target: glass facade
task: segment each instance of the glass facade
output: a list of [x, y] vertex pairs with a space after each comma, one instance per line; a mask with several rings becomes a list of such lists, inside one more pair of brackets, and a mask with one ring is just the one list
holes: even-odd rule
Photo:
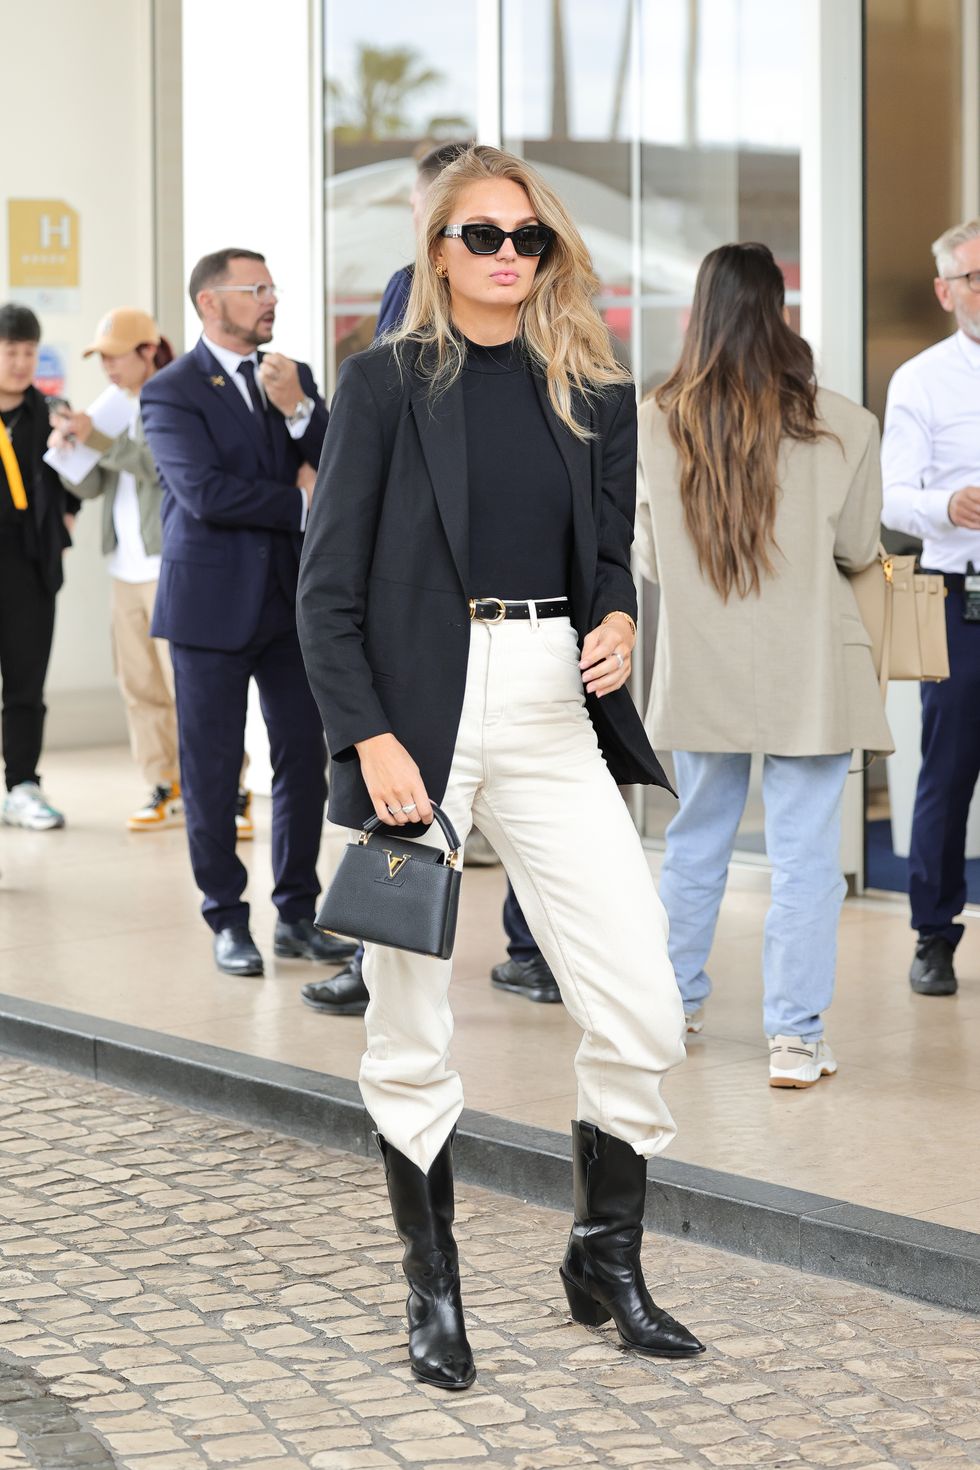
[[328, 388], [332, 389], [338, 363], [370, 342], [383, 289], [391, 274], [415, 256], [409, 198], [415, 174], [415, 158], [440, 139], [476, 136], [475, 102], [482, 60], [478, 34], [478, 0], [459, 0], [452, 8], [452, 24], [447, 26], [445, 6], [421, 0], [409, 6], [394, 0], [377, 0], [370, 6], [326, 3], [324, 16], [325, 216], [325, 254]]
[[[383, 0], [367, 9], [325, 4], [326, 281], [328, 381], [345, 355], [368, 344], [386, 280], [413, 256], [409, 199], [416, 157], [435, 142], [456, 136], [500, 144], [532, 161], [558, 190], [582, 229], [601, 280], [600, 308], [627, 355], [643, 393], [663, 380], [677, 356], [698, 266], [706, 251], [730, 239], [764, 239], [782, 263], [794, 312], [800, 300], [800, 167], [803, 47], [800, 7], [757, 0], [538, 0], [460, 0], [447, 26], [445, 4], [419, 0], [410, 7]], [[646, 586], [643, 601], [644, 662], [637, 702], [644, 702], [656, 630], [657, 592]], [[657, 837], [674, 806], [654, 793], [641, 816], [646, 833]], [[754, 794], [743, 826], [746, 846], [758, 849], [762, 833]]]
[[867, 168], [866, 213], [866, 255], [867, 259], [865, 368], [868, 407], [883, 417], [887, 385], [896, 367], [946, 334], [951, 324], [935, 300], [931, 285], [933, 266], [929, 244], [964, 213], [960, 126], [962, 107], [963, 16], [961, 0], [939, 0], [896, 7], [887, 0], [866, 0], [865, 125]]
[[[883, 419], [888, 385], [896, 367], [946, 335], [954, 325], [935, 300], [930, 242], [971, 211], [969, 185], [963, 173], [961, 122], [964, 105], [964, 54], [969, 44], [962, 0], [932, 0], [896, 6], [889, 0], [865, 0], [866, 281], [865, 286], [865, 380], [867, 405]], [[904, 892], [908, 883], [907, 867], [921, 738], [919, 690], [912, 684], [893, 684], [889, 692], [888, 712], [896, 754], [870, 768], [865, 781], [865, 880], [868, 888]], [[903, 532], [884, 531], [883, 539], [891, 551], [918, 552], [920, 544]], [[975, 802], [969, 829], [968, 856], [980, 856], [980, 806]]]

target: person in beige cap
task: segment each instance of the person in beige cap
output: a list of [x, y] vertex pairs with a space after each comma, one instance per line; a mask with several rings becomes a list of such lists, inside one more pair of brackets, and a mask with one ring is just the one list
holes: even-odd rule
[[[173, 359], [173, 351], [150, 314], [137, 308], [121, 307], [108, 312], [97, 326], [95, 339], [82, 356], [99, 355], [109, 382], [132, 398], [130, 426], [114, 440], [102, 434], [84, 412], [55, 412], [49, 445], [62, 448], [81, 443], [100, 453], [100, 460], [74, 490], [83, 499], [103, 498], [102, 542], [112, 580], [111, 628], [115, 667], [126, 707], [132, 750], [149, 786], [149, 798], [129, 816], [127, 825], [134, 831], [156, 830], [183, 821], [179, 780], [177, 727], [172, 666], [167, 643], [149, 635], [160, 565], [161, 539], [160, 509], [162, 493], [153, 458], [142, 429], [138, 395], [146, 382]], [[250, 792], [240, 791], [238, 837], [251, 837]]]

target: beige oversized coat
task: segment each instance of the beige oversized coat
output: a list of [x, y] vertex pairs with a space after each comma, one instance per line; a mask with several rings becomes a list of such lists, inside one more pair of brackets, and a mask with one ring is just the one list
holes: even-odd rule
[[637, 505], [636, 548], [642, 571], [662, 588], [647, 728], [653, 745], [664, 749], [703, 752], [756, 752], [795, 756], [843, 753], [855, 748], [882, 753], [893, 749], [870, 653], [870, 640], [860, 620], [848, 575], [869, 565], [876, 555], [882, 501], [878, 425], [873, 415], [838, 394], [820, 389], [817, 408], [824, 425], [838, 437], [807, 443], [784, 439], [779, 460], [780, 498], [775, 527], [775, 575], [763, 577], [761, 594], [723, 601], [699, 570], [694, 547], [683, 521], [676, 456], [662, 412], [651, 399], [641, 405], [639, 423], [640, 484]]

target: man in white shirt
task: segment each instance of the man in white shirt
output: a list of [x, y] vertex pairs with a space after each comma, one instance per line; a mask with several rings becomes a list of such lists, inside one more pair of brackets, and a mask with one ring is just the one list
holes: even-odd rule
[[932, 246], [936, 264], [935, 292], [943, 309], [954, 316], [958, 331], [899, 367], [889, 386], [882, 449], [885, 526], [922, 539], [922, 569], [944, 573], [947, 589], [946, 611], [951, 675], [946, 682], [922, 685], [922, 762], [915, 802], [909, 866], [911, 921], [919, 936], [910, 973], [912, 990], [922, 995], [952, 995], [958, 987], [952, 959], [964, 927], [956, 921], [966, 902], [965, 855], [967, 816], [980, 770], [980, 620], [980, 603], [974, 606], [963, 580], [971, 563], [980, 572], [980, 218], [948, 229]]
[[192, 867], [204, 897], [203, 914], [213, 932], [216, 967], [231, 975], [259, 975], [264, 963], [249, 930], [249, 908], [243, 897], [247, 874], [235, 851], [235, 818], [249, 679], [255, 677], [269, 736], [273, 773], [272, 851], [277, 954], [340, 964], [355, 947], [317, 932], [313, 924], [324, 800], [326, 755], [322, 724], [308, 684], [296, 630], [295, 599], [302, 538], [327, 421], [326, 409], [308, 365], [257, 350], [273, 337], [277, 292], [263, 255], [244, 249], [225, 249], [201, 258], [190, 275], [189, 293], [204, 330], [194, 349], [151, 378], [141, 393], [142, 419], [164, 488], [162, 558], [152, 633], [170, 641], [176, 688], [181, 776]]

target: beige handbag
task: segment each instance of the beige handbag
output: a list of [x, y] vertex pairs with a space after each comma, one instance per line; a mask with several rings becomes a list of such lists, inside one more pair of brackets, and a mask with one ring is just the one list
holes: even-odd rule
[[850, 579], [862, 621], [871, 639], [873, 660], [884, 698], [889, 680], [939, 681], [949, 677], [945, 608], [945, 586], [943, 575], [916, 572], [914, 555], [891, 556], [879, 542], [877, 561]]

